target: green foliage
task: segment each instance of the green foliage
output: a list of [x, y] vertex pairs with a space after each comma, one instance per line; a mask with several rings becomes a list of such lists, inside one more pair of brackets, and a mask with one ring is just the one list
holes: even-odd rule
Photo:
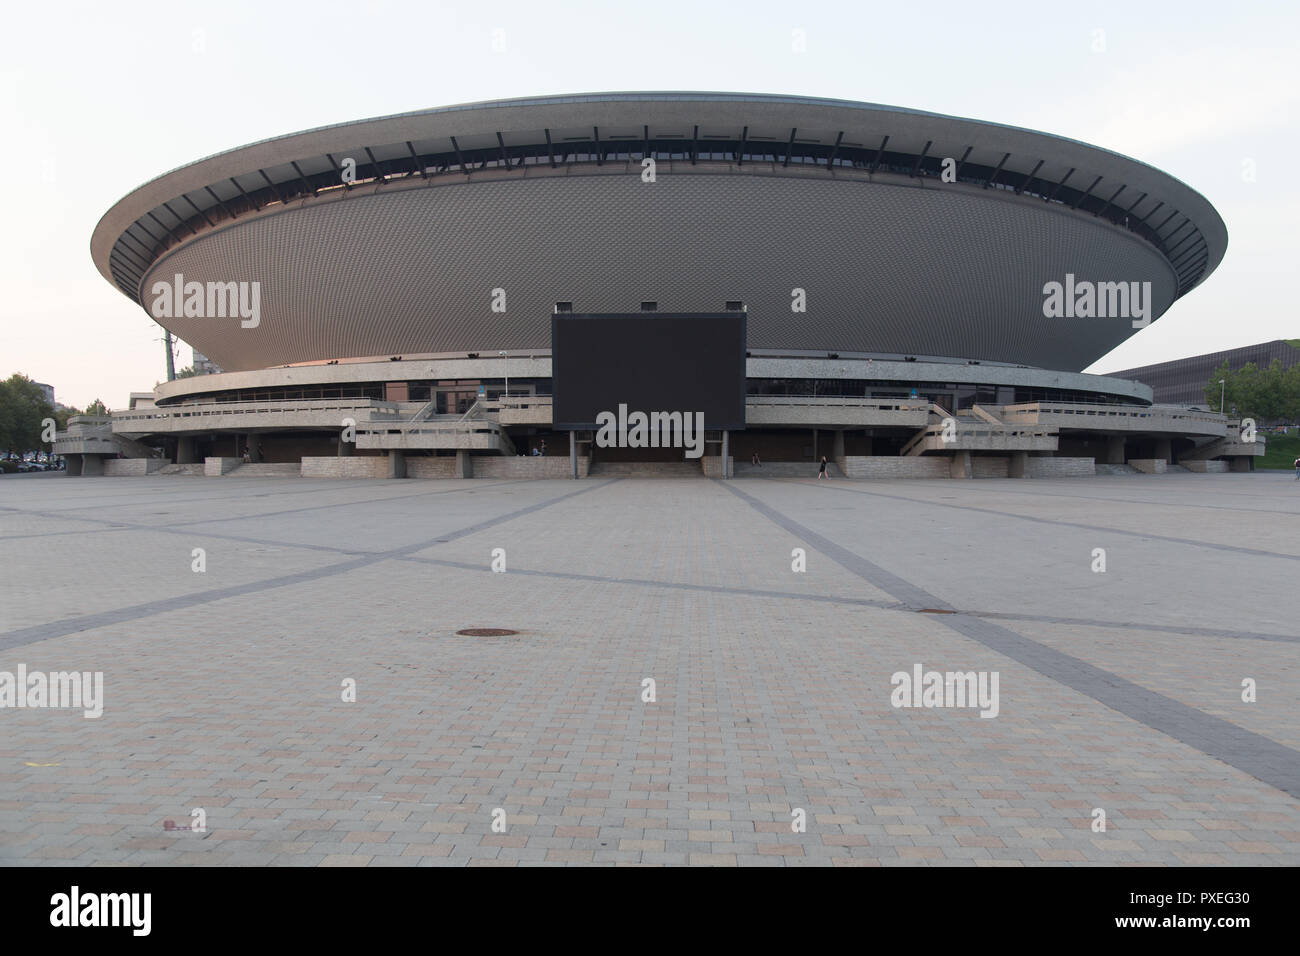
[[1295, 459], [1300, 458], [1300, 436], [1294, 428], [1285, 435], [1260, 433], [1260, 437], [1266, 439], [1266, 454], [1256, 459], [1256, 468], [1273, 469], [1293, 469]]
[[1207, 407], [1218, 410], [1222, 393], [1225, 413], [1253, 418], [1258, 422], [1284, 421], [1289, 422], [1300, 422], [1300, 364], [1284, 370], [1279, 360], [1274, 359], [1268, 368], [1262, 369], [1252, 362], [1235, 371], [1225, 362], [1215, 369], [1205, 387], [1204, 394]]
[[0, 451], [22, 455], [38, 449], [49, 450], [51, 446], [41, 441], [43, 419], [55, 417], [54, 408], [46, 398], [43, 390], [24, 375], [16, 373], [9, 378], [0, 382]]

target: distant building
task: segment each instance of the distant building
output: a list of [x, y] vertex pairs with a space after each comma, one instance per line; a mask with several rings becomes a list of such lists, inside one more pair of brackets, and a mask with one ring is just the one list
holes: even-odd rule
[[193, 353], [193, 367], [196, 373], [201, 375], [214, 374], [219, 374], [223, 371], [222, 368], [202, 354], [195, 350]]
[[1268, 368], [1274, 359], [1278, 359], [1284, 369], [1300, 363], [1300, 347], [1294, 344], [1300, 340], [1276, 340], [1265, 343], [1190, 357], [1162, 363], [1107, 373], [1110, 378], [1133, 379], [1151, 387], [1155, 404], [1206, 405], [1205, 388], [1215, 370], [1225, 362], [1235, 371], [1252, 362], [1261, 368]]
[[55, 403], [55, 394], [53, 386], [37, 382], [32, 383], [42, 390], [47, 401], [53, 406]]

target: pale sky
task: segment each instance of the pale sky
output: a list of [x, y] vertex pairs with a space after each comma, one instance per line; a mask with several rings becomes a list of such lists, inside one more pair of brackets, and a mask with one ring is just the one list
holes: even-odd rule
[[[0, 377], [18, 371], [55, 387], [58, 400], [81, 407], [100, 396], [113, 408], [165, 377], [161, 328], [98, 275], [89, 256], [89, 236], [101, 215], [128, 191], [165, 171], [249, 142], [323, 125], [455, 103], [534, 95], [633, 90], [693, 90], [801, 94], [909, 107], [1056, 133], [1132, 156], [1166, 171], [1205, 195], [1227, 222], [1230, 245], [1220, 269], [1158, 321], [1088, 369], [1103, 372], [1300, 334], [1293, 298], [1300, 188], [1290, 164], [1300, 153], [1295, 114], [1300, 80], [1300, 5], [1293, 2], [1020, 3], [976, 4], [726, 2], [576, 3], [501, 2], [185, 3], [165, 2], [14, 4], [7, 9], [0, 44], [0, 131], [7, 182], [0, 239]], [[790, 35], [798, 28], [807, 36], [807, 53], [793, 53]], [[492, 51], [493, 30], [504, 30], [505, 52]], [[191, 349], [180, 346], [177, 367], [191, 363]]]

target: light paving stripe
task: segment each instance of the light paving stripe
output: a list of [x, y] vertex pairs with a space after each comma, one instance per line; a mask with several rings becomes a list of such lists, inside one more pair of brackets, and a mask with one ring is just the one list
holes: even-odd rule
[[[1155, 692], [1095, 666], [1017, 634], [989, 620], [957, 613], [935, 617], [937, 622], [1017, 662], [1152, 729], [1173, 738], [1295, 797], [1300, 799], [1300, 753], [1277, 742]], [[727, 481], [720, 484], [778, 526], [798, 536], [854, 574], [916, 608], [952, 609], [935, 597], [811, 530]]]

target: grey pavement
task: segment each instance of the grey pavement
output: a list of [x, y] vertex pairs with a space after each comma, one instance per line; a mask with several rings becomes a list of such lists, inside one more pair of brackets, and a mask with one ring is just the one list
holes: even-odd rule
[[[0, 480], [0, 672], [103, 672], [104, 716], [57, 708], [0, 708], [0, 865], [1069, 865], [1300, 864], [1300, 485], [1285, 473], [1105, 477], [1087, 480], [861, 481], [770, 480], [372, 481], [185, 477]], [[999, 674], [998, 716], [986, 719], [973, 707], [893, 707], [891, 676], [913, 670]], [[206, 814], [206, 831], [166, 830], [164, 820], [187, 826], [196, 807]], [[464, 628], [506, 628], [515, 636], [457, 636]], [[792, 550], [806, 552], [806, 572], [792, 571]]]

